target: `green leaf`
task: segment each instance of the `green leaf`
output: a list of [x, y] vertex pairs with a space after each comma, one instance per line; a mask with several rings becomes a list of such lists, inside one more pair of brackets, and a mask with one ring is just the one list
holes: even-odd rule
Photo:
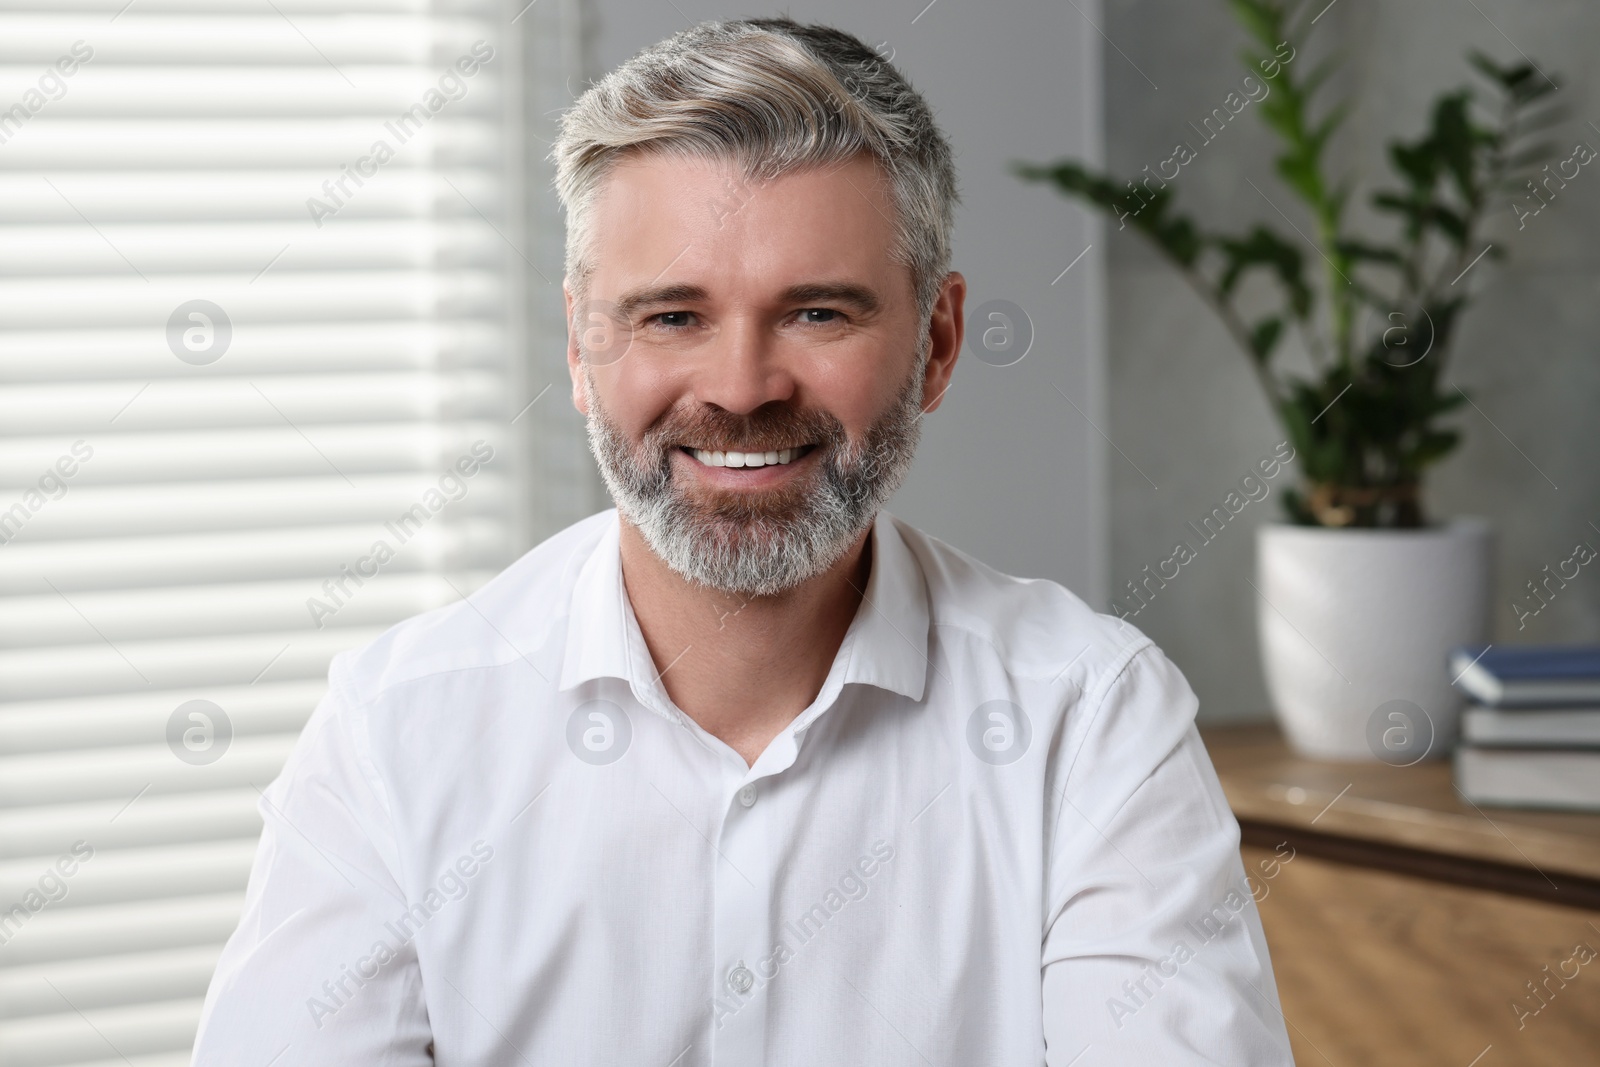
[[1327, 197], [1327, 204], [1328, 216], [1336, 223], [1341, 218], [1349, 196], [1353, 188], [1353, 182], [1347, 178]]
[[1414, 243], [1420, 238], [1427, 220], [1428, 204], [1411, 196], [1406, 196], [1389, 191], [1381, 191], [1372, 195], [1371, 202], [1376, 210], [1402, 215], [1406, 223], [1404, 231], [1407, 239]]
[[1187, 268], [1192, 268], [1204, 246], [1204, 239], [1189, 218], [1179, 217], [1164, 222], [1159, 228], [1147, 231], [1170, 256]]
[[1341, 240], [1335, 243], [1335, 248], [1348, 259], [1377, 262], [1399, 266], [1405, 261], [1399, 250], [1371, 245], [1355, 240]]
[[1453, 430], [1438, 430], [1430, 429], [1424, 431], [1417, 442], [1410, 451], [1408, 460], [1416, 469], [1438, 461], [1455, 449], [1460, 441], [1460, 432]]
[[1450, 209], [1434, 204], [1428, 212], [1428, 220], [1437, 229], [1443, 233], [1459, 246], [1465, 243], [1468, 238], [1468, 224], [1461, 215]]
[[1023, 162], [1012, 162], [1012, 171], [1025, 180], [1048, 182], [1054, 183], [1061, 191], [1084, 197], [1103, 207], [1109, 207], [1119, 194], [1108, 178], [1090, 172], [1076, 161], [1062, 161], [1052, 165], [1031, 164]]
[[1293, 486], [1285, 486], [1280, 493], [1281, 504], [1286, 518], [1296, 525], [1309, 526], [1314, 526], [1318, 525], [1306, 505], [1299, 489]]
[[1276, 169], [1287, 185], [1308, 203], [1314, 206], [1320, 204], [1322, 189], [1320, 176], [1313, 162], [1300, 155], [1287, 153], [1276, 160]]
[[1536, 76], [1517, 86], [1511, 93], [1516, 106], [1521, 107], [1557, 91], [1561, 84], [1555, 80], [1553, 75], [1548, 78], [1543, 74], [1535, 72]]
[[1307, 414], [1304, 410], [1299, 398], [1283, 401], [1278, 412], [1290, 439], [1292, 445], [1299, 454], [1308, 455], [1313, 451], [1314, 443], [1311, 420], [1315, 416], [1315, 412]]
[[1519, 80], [1523, 79], [1532, 73], [1531, 68], [1525, 68], [1515, 79], [1511, 75], [1511, 68], [1502, 68], [1491, 58], [1480, 50], [1474, 49], [1469, 54], [1469, 62], [1488, 77], [1504, 88], [1509, 89]]
[[1271, 317], [1258, 322], [1252, 329], [1250, 336], [1251, 351], [1259, 363], [1266, 364], [1282, 333], [1284, 324], [1281, 318]]
[[1292, 144], [1297, 140], [1300, 134], [1298, 103], [1293, 97], [1291, 89], [1286, 83], [1281, 89], [1265, 98], [1258, 107], [1258, 116], [1266, 126], [1282, 140]]
[[1231, 295], [1242, 275], [1252, 268], [1262, 267], [1271, 269], [1288, 294], [1291, 310], [1297, 318], [1304, 319], [1310, 312], [1313, 295], [1303, 276], [1303, 257], [1298, 247], [1285, 241], [1264, 226], [1257, 224], [1244, 239], [1220, 237], [1211, 241], [1223, 254], [1226, 264], [1218, 283], [1219, 294], [1225, 297]]
[[1426, 140], [1416, 144], [1409, 144], [1403, 141], [1396, 140], [1389, 143], [1389, 153], [1392, 163], [1408, 180], [1414, 189], [1421, 191], [1431, 190], [1435, 183], [1438, 171], [1438, 160], [1430, 150]]
[[1471, 200], [1475, 190], [1477, 131], [1468, 114], [1468, 98], [1464, 92], [1443, 97], [1436, 102], [1432, 138], [1446, 168], [1464, 198]]
[[1127, 190], [1126, 182], [1120, 189], [1108, 176], [1090, 171], [1078, 162], [1067, 160], [1049, 165], [1012, 161], [1011, 171], [1023, 179], [1052, 183], [1065, 195], [1085, 201], [1101, 210], [1122, 225], [1129, 225], [1143, 233], [1174, 260], [1186, 267], [1192, 267], [1204, 245], [1204, 238], [1190, 219], [1168, 213], [1174, 194], [1168, 189], [1152, 190], [1146, 200]]
[[1555, 91], [1560, 86], [1553, 76], [1548, 78], [1530, 61], [1514, 67], [1501, 67], [1485, 54], [1476, 50], [1469, 54], [1469, 62], [1492, 80], [1519, 105], [1526, 103]]

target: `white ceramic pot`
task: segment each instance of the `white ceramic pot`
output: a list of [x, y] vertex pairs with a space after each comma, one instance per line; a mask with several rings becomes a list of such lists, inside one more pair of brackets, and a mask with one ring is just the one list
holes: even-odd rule
[[1455, 645], [1489, 640], [1492, 536], [1484, 519], [1464, 518], [1421, 530], [1339, 529], [1272, 523], [1258, 527], [1256, 569], [1258, 638], [1267, 689], [1289, 745], [1301, 755], [1327, 759], [1374, 760], [1400, 764], [1447, 755], [1456, 738], [1463, 696], [1447, 673], [1446, 656]]

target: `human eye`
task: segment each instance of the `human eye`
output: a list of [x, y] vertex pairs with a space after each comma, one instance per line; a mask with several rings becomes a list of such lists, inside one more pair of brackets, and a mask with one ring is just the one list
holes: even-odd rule
[[802, 325], [813, 326], [835, 326], [844, 323], [844, 317], [837, 309], [819, 307], [817, 308], [805, 308], [798, 312], [798, 320]]
[[648, 325], [664, 328], [668, 330], [680, 330], [688, 328], [692, 323], [693, 313], [686, 311], [670, 311], [651, 315], [647, 320]]

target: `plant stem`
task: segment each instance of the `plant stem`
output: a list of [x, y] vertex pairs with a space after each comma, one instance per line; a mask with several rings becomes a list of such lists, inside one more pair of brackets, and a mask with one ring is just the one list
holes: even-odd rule
[[1274, 413], [1280, 412], [1283, 400], [1276, 382], [1262, 362], [1255, 357], [1248, 329], [1230, 305], [1215, 294], [1208, 282], [1195, 271], [1179, 263], [1179, 273], [1208, 306], [1221, 318], [1225, 326], [1243, 351]]

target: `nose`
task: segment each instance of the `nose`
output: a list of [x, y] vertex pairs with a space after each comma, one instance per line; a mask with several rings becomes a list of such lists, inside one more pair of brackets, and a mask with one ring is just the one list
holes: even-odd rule
[[747, 415], [763, 405], [775, 401], [787, 401], [793, 397], [797, 383], [785, 362], [776, 339], [752, 316], [739, 316], [725, 321], [712, 340], [700, 349], [692, 391], [699, 402], [715, 405], [735, 414]]

